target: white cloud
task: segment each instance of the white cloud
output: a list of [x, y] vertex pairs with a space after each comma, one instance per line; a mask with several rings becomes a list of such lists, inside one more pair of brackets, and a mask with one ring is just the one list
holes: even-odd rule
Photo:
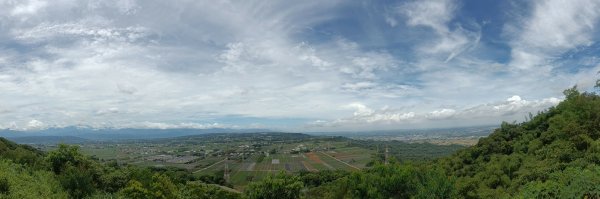
[[97, 111], [96, 114], [99, 115], [112, 114], [119, 113], [119, 108], [115, 107], [110, 107], [112, 108], [102, 109]]
[[148, 35], [147, 29], [139, 26], [133, 26], [122, 28], [100, 27], [102, 26], [95, 27], [91, 25], [98, 22], [86, 20], [80, 22], [61, 24], [43, 23], [32, 28], [23, 30], [14, 30], [15, 39], [16, 38], [26, 42], [39, 41], [50, 41], [65, 38], [71, 39], [79, 37], [92, 39], [95, 41], [110, 41], [112, 40], [134, 42]]
[[460, 114], [464, 114], [463, 117], [469, 116], [472, 117], [477, 117], [481, 116], [485, 117], [506, 116], [516, 116], [523, 115], [530, 112], [533, 113], [546, 108], [557, 105], [562, 100], [554, 97], [537, 100], [526, 100], [517, 95], [515, 95], [505, 100], [505, 101], [487, 104], [483, 104], [466, 109]]
[[355, 102], [347, 105], [343, 107], [346, 107], [344, 108], [355, 109], [355, 112], [352, 114], [355, 116], [361, 117], [366, 116], [370, 116], [374, 114], [376, 112], [371, 109], [363, 104]]
[[360, 81], [362, 82], [348, 83], [342, 85], [342, 88], [347, 90], [354, 91], [359, 91], [365, 89], [369, 89], [373, 88], [377, 86], [377, 84], [373, 82], [364, 81]]
[[[510, 70], [506, 64], [476, 56], [487, 47], [479, 41], [482, 36], [476, 25], [466, 24], [455, 17], [461, 8], [458, 1], [413, 1], [394, 6], [385, 13], [369, 12], [387, 28], [394, 26], [393, 30], [377, 30], [376, 23], [368, 23], [364, 33], [341, 34], [318, 27], [339, 21], [340, 17], [350, 18], [357, 13], [346, 13], [335, 5], [354, 6], [359, 4], [346, 1], [326, 1], [270, 2], [249, 1], [242, 3], [222, 1], [165, 2], [159, 1], [108, 1], [0, 1], [0, 43], [6, 44], [0, 50], [0, 127], [26, 130], [33, 118], [43, 122], [43, 128], [67, 126], [163, 128], [209, 128], [216, 121], [227, 128], [236, 124], [218, 120], [231, 116], [257, 118], [265, 120], [287, 118], [341, 126], [372, 125], [392, 125], [399, 128], [409, 124], [429, 124], [463, 118], [465, 123], [472, 122], [467, 114], [476, 113], [495, 119], [510, 118], [526, 110], [538, 111], [555, 102], [547, 97], [560, 95], [560, 90], [575, 84], [591, 86], [598, 67], [569, 74], [544, 70], [543, 75]], [[583, 25], [574, 25], [573, 33], [565, 33], [548, 39], [564, 40], [550, 46], [557, 49], [583, 45], [595, 40], [589, 30], [595, 29], [594, 14], [586, 7], [580, 16], [568, 19], [585, 19]], [[530, 50], [539, 47], [542, 40], [516, 45], [521, 39], [528, 39], [532, 28], [514, 32], [513, 61], [529, 60], [528, 65], [544, 62], [546, 51]], [[533, 18], [524, 20], [524, 24], [558, 24]], [[376, 39], [386, 40], [384, 44], [362, 40], [363, 34]], [[513, 95], [521, 95], [521, 100], [495, 100]], [[555, 8], [535, 2], [541, 8]], [[569, 39], [581, 33], [582, 39]], [[545, 25], [540, 30], [554, 30]], [[356, 28], [350, 22], [347, 28]]]
[[25, 1], [21, 1], [15, 6], [14, 7], [11, 12], [11, 15], [28, 15], [35, 14], [41, 9], [47, 6], [47, 2], [42, 0], [29, 0]]
[[354, 111], [351, 116], [330, 120], [317, 120], [307, 123], [306, 128], [338, 128], [363, 129], [379, 129], [398, 128], [399, 125], [404, 128], [408, 128], [428, 126], [455, 126], [468, 125], [473, 121], [478, 121], [482, 124], [497, 124], [502, 120], [511, 122], [514, 121], [522, 121], [525, 116], [529, 113], [533, 113], [557, 105], [562, 100], [554, 97], [537, 100], [526, 100], [517, 95], [515, 95], [505, 100], [497, 102], [453, 108], [443, 108], [427, 112], [422, 109], [411, 110], [406, 108], [403, 110], [390, 108], [386, 106], [380, 109], [373, 109], [361, 103], [357, 102], [351, 103], [342, 107]]
[[460, 54], [477, 46], [481, 37], [481, 32], [468, 30], [462, 27], [461, 24], [455, 24], [454, 28], [450, 28], [450, 22], [454, 17], [459, 6], [454, 0], [436, 0], [434, 1], [414, 1], [401, 5], [396, 11], [407, 18], [406, 23], [410, 26], [422, 26], [432, 28], [437, 36], [437, 38], [433, 38], [424, 45], [420, 46], [417, 50], [430, 60], [432, 55], [440, 55], [446, 63], [450, 61]]
[[329, 121], [321, 120], [317, 120], [308, 124], [309, 126], [320, 127], [357, 126], [371, 125], [390, 124], [396, 124], [406, 122], [410, 122], [417, 115], [413, 112], [397, 112], [386, 107], [381, 108], [383, 109], [375, 110], [370, 108], [363, 104], [358, 102], [354, 102], [344, 106], [341, 106], [345, 109], [355, 110], [354, 111], [352, 116]]
[[205, 124], [195, 123], [180, 123], [176, 124], [157, 122], [150, 122], [146, 121], [139, 123], [135, 124], [131, 124], [127, 126], [124, 127], [127, 128], [132, 128], [153, 129], [200, 129], [221, 128], [231, 128], [231, 126], [222, 125], [218, 123], [209, 123]]
[[442, 109], [440, 110], [436, 110], [429, 113], [426, 117], [429, 119], [446, 119], [451, 117], [455, 115], [456, 111], [457, 110], [451, 109]]
[[449, 31], [446, 25], [453, 18], [456, 7], [454, 1], [450, 0], [435, 0], [431, 1], [413, 1], [405, 4], [398, 8], [400, 12], [404, 14], [408, 17], [407, 24], [413, 26], [426, 26], [431, 28], [441, 33]]
[[553, 0], [547, 1], [535, 1], [532, 6], [533, 10], [524, 17], [512, 24], [508, 24], [505, 28], [505, 32], [512, 37], [516, 38], [512, 43], [512, 59], [510, 65], [520, 69], [530, 69], [534, 68], [545, 67], [556, 57], [567, 50], [592, 44], [597, 31], [596, 27], [600, 18], [600, 2], [593, 0], [575, 0], [571, 1]]
[[46, 126], [43, 122], [33, 119], [28, 122], [24, 130], [38, 130], [46, 128]]

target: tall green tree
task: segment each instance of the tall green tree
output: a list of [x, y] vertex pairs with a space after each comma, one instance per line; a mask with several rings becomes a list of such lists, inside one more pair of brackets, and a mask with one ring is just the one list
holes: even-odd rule
[[147, 199], [152, 197], [152, 195], [149, 190], [146, 189], [141, 182], [134, 180], [132, 180], [128, 183], [127, 187], [123, 188], [119, 193], [120, 196], [124, 198], [135, 199]]
[[245, 194], [248, 199], [269, 199], [273, 198], [282, 199], [295, 199], [300, 197], [300, 191], [303, 187], [303, 184], [297, 176], [291, 176], [284, 173], [279, 173], [274, 176], [269, 176], [262, 180], [258, 182], [252, 183], [246, 188]]
[[188, 182], [180, 191], [179, 199], [211, 199], [215, 198], [224, 199], [237, 199], [241, 198], [241, 194], [235, 192], [229, 191], [215, 185], [210, 185], [198, 182]]
[[61, 174], [68, 166], [81, 167], [87, 166], [88, 161], [84, 155], [79, 151], [79, 147], [74, 145], [72, 146], [64, 144], [59, 144], [58, 149], [55, 150], [48, 153], [46, 160], [49, 164], [51, 170], [57, 174]]
[[173, 184], [169, 177], [163, 174], [154, 174], [152, 178], [153, 181], [151, 185], [151, 189], [153, 197], [153, 198], [160, 199], [171, 199], [176, 198], [179, 190], [175, 184]]

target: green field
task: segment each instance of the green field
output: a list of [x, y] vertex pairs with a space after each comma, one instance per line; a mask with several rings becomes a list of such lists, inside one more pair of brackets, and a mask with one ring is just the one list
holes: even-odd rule
[[301, 171], [342, 170], [352, 171], [362, 168], [371, 160], [375, 151], [370, 149], [350, 146], [348, 139], [336, 137], [321, 137], [284, 133], [255, 134], [239, 134], [235, 135], [221, 134], [147, 141], [137, 141], [113, 143], [89, 144], [81, 147], [83, 152], [104, 161], [113, 160], [123, 164], [130, 164], [149, 167], [176, 167], [190, 171], [196, 176], [214, 176], [225, 177], [224, 172], [227, 165], [229, 176], [228, 182], [241, 191], [249, 182], [259, 180], [271, 174], [282, 172], [293, 173]]
[[[271, 174], [282, 172], [286, 172], [291, 173], [301, 171], [338, 170], [345, 170], [350, 171], [365, 167], [366, 161], [370, 159], [372, 151], [366, 149], [352, 148], [339, 148], [339, 149], [323, 152], [319, 151], [307, 153], [294, 154], [284, 153], [273, 154], [263, 158], [262, 162], [257, 162], [258, 156], [243, 160], [222, 160], [216, 164], [212, 164], [206, 167], [194, 171], [196, 175], [210, 175], [225, 170], [225, 163], [229, 169], [229, 182], [234, 185], [236, 189], [243, 189], [249, 182], [259, 180]], [[336, 159], [335, 154], [345, 154], [342, 159]], [[319, 159], [311, 158], [309, 154], [312, 154]], [[360, 161], [349, 161], [351, 160], [362, 160]], [[305, 165], [309, 165], [308, 169]]]

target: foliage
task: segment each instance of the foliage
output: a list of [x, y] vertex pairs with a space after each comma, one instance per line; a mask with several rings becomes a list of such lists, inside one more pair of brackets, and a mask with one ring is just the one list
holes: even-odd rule
[[408, 143], [400, 141], [384, 141], [362, 140], [354, 140], [348, 145], [376, 150], [377, 150], [377, 154], [374, 161], [383, 161], [385, 148], [387, 146], [389, 150], [390, 155], [401, 161], [406, 161], [429, 160], [450, 155], [456, 151], [466, 147], [459, 145], [437, 145], [429, 143]]
[[285, 199], [292, 199], [299, 198], [300, 194], [300, 190], [303, 188], [303, 184], [297, 176], [289, 176], [284, 173], [280, 173], [274, 176], [269, 176], [261, 181], [249, 184], [248, 188], [246, 189], [245, 196], [249, 199], [268, 199], [272, 198]]
[[539, 181], [535, 181], [527, 183], [520, 194], [520, 198], [600, 198], [600, 166], [593, 165], [588, 168], [568, 168], [563, 171], [557, 172], [550, 174], [549, 179], [544, 182]]
[[4, 160], [0, 160], [0, 178], [2, 182], [0, 183], [3, 188], [2, 193], [0, 193], [0, 198], [20, 198], [24, 199], [51, 198], [67, 198], [67, 193], [62, 188], [52, 172], [46, 171], [32, 170], [19, 164], [14, 163], [10, 160], [2, 159]]
[[203, 175], [197, 178], [201, 181], [205, 183], [212, 184], [226, 185], [227, 183], [225, 179], [224, 178], [224, 170], [220, 170], [216, 172], [215, 172], [211, 175]]
[[44, 162], [41, 158], [44, 154], [43, 152], [32, 147], [27, 145], [20, 145], [0, 137], [0, 154], [2, 158], [11, 160], [16, 163], [23, 164], [28, 166], [37, 168], [41, 168], [45, 167]]
[[328, 190], [319, 190], [321, 195], [309, 192], [311, 198], [379, 198], [383, 199], [392, 198], [451, 198], [454, 194], [453, 181], [440, 171], [433, 169], [421, 168], [408, 164], [388, 164], [390, 165], [376, 164], [373, 168], [369, 169], [364, 172], [355, 172], [350, 175], [335, 181], [335, 182], [327, 184]]
[[350, 175], [350, 172], [342, 170], [320, 170], [322, 171], [314, 172], [303, 171], [296, 174], [298, 175], [300, 179], [306, 187], [317, 187], [322, 185]]
[[7, 178], [1, 178], [0, 181], [0, 194], [7, 195], [10, 193], [10, 183], [9, 183]]
[[68, 192], [71, 198], [84, 198], [92, 194], [95, 190], [94, 184], [92, 176], [88, 174], [85, 170], [69, 165], [63, 171], [61, 175], [59, 175], [59, 179], [60, 183], [64, 189]]
[[571, 196], [582, 197], [586, 195], [599, 195], [598, 188], [590, 188], [582, 192], [573, 193], [567, 190], [579, 190], [565, 183], [582, 182], [582, 177], [591, 176], [591, 171], [598, 171], [593, 168], [587, 168], [588, 165], [596, 165], [600, 163], [600, 96], [592, 93], [581, 93], [574, 87], [564, 91], [566, 99], [555, 107], [539, 113], [528, 121], [519, 124], [513, 123], [502, 123], [501, 127], [486, 138], [482, 138], [477, 145], [458, 152], [452, 156], [436, 161], [439, 165], [445, 169], [447, 173], [453, 174], [457, 179], [456, 187], [460, 196], [464, 198], [483, 198], [516, 197], [520, 194], [526, 198], [531, 196], [550, 197], [566, 196], [567, 191]]
[[60, 144], [57, 150], [50, 152], [46, 157], [46, 161], [50, 164], [51, 170], [57, 174], [63, 173], [61, 172], [69, 166], [78, 167], [85, 167], [89, 166], [87, 161], [85, 157], [81, 153], [78, 146], [71, 146], [64, 144]]
[[163, 199], [176, 198], [178, 190], [177, 188], [166, 175], [162, 174], [154, 174], [152, 178], [151, 191], [152, 189], [153, 198], [159, 199]]
[[210, 185], [202, 183], [196, 182], [189, 182], [182, 188], [180, 198], [183, 199], [210, 199], [214, 198], [225, 199], [237, 199], [241, 198], [241, 194], [234, 192], [225, 190], [222, 188], [215, 185]]
[[141, 182], [135, 180], [131, 180], [128, 184], [127, 187], [123, 188], [120, 192], [120, 196], [124, 198], [137, 199], [143, 199], [150, 198], [152, 195], [149, 190], [145, 189]]

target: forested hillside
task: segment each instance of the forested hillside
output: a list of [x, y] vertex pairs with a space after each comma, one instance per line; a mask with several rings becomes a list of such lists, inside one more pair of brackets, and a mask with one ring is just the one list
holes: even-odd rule
[[115, 162], [107, 162], [103, 163], [82, 154], [77, 146], [60, 145], [58, 149], [47, 154], [26, 145], [18, 145], [1, 137], [0, 142], [0, 198], [141, 198], [240, 198], [239, 194], [208, 183], [219, 183], [219, 179], [209, 178], [199, 179], [186, 170], [171, 168], [146, 168], [129, 165], [120, 165]]
[[585, 196], [595, 198], [600, 197], [600, 139], [600, 98], [597, 94], [589, 93], [579, 93], [575, 87], [564, 92], [566, 99], [556, 106], [530, 117], [529, 121], [518, 124], [504, 122], [500, 128], [488, 137], [481, 139], [477, 145], [461, 151], [450, 157], [437, 161], [440, 167], [444, 168], [447, 174], [456, 177], [456, 186], [459, 196], [466, 198], [521, 197], [528, 198], [581, 198]]
[[118, 164], [114, 162], [102, 162], [81, 154], [76, 146], [61, 145], [58, 149], [47, 154], [27, 146], [0, 139], [0, 198], [247, 198], [252, 199], [257, 198], [417, 198], [600, 198], [600, 110], [600, 96], [594, 93], [581, 93], [574, 88], [565, 91], [565, 100], [556, 106], [530, 117], [528, 121], [520, 123], [504, 123], [489, 136], [480, 140], [477, 145], [460, 150], [452, 155], [429, 161], [391, 160], [387, 163], [377, 162], [369, 168], [359, 171], [330, 171], [287, 173], [280, 173], [252, 183], [241, 193], [224, 188], [227, 184], [218, 176], [195, 177], [185, 170], [169, 168], [157, 169]]

